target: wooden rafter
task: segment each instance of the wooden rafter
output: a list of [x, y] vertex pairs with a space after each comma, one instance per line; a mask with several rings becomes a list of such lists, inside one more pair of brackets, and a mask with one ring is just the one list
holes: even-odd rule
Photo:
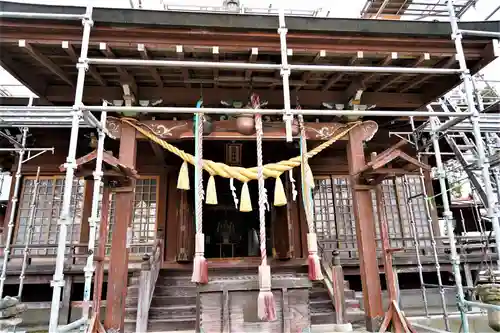
[[[353, 81], [346, 90], [343, 102], [347, 102], [359, 89], [365, 90], [367, 87], [367, 82], [375, 77], [381, 74], [377, 73], [369, 73], [361, 75], [359, 79]], [[394, 58], [394, 54], [389, 54], [381, 61], [377, 65], [381, 67], [388, 66]], [[397, 53], [396, 56], [397, 59]]]
[[[402, 78], [406, 76], [406, 74], [399, 74], [401, 75], [390, 76], [386, 79], [381, 82], [376, 86], [372, 88], [372, 90], [377, 92], [383, 90], [388, 87]], [[419, 57], [412, 63], [410, 67], [413, 68], [417, 67], [423, 64], [425, 61], [430, 59], [430, 55], [429, 53], [425, 53]]]
[[[400, 87], [398, 90], [404, 93], [418, 86], [436, 76], [435, 74], [425, 74], [420, 76], [414, 80], [412, 80]], [[456, 63], [457, 62], [455, 56], [447, 58], [443, 61], [442, 61], [434, 68], [448, 68], [453, 67]]]
[[50, 71], [72, 87], [74, 87], [74, 83], [68, 75], [58, 66], [51, 60], [36, 49], [32, 45], [28, 43], [24, 40], [19, 40], [19, 47], [25, 51], [33, 58], [41, 64]]
[[[311, 78], [318, 74], [310, 71], [302, 74], [301, 80], [303, 81], [303, 85], [300, 85], [295, 88], [295, 91], [299, 91], [303, 86], [307, 84], [307, 81]], [[313, 63], [316, 64], [320, 63], [326, 56], [326, 52], [325, 50], [321, 50], [321, 51], [317, 53], [313, 60]]]
[[[324, 92], [324, 91], [328, 91], [333, 85], [339, 81], [344, 77], [345, 73], [335, 73], [337, 74], [333, 74], [323, 86], [321, 90]], [[362, 51], [358, 51], [356, 56], [352, 57], [349, 61], [347, 65], [352, 66], [356, 64], [360, 59], [363, 59], [364, 55]]]
[[[151, 75], [154, 79], [158, 87], [163, 88], [163, 82], [156, 68], [150, 66], [146, 66]], [[148, 51], [144, 44], [138, 44], [137, 47], [141, 57], [144, 60], [150, 60], [149, 52]]]
[[[220, 51], [218, 46], [214, 46], [213, 48], [212, 46], [212, 58], [214, 62], [219, 62], [219, 51]], [[219, 70], [218, 68], [214, 68], [213, 71], [214, 81], [217, 82], [218, 82], [219, 76]]]
[[[63, 50], [66, 52], [71, 59], [72, 62], [77, 63], [79, 58], [72, 44], [68, 42], [63, 42], [62, 45]], [[106, 82], [93, 66], [89, 66], [88, 71], [88, 72], [93, 78], [95, 80], [102, 86], [107, 86]]]
[[[182, 73], [183, 79], [187, 86], [191, 88], [191, 84], [189, 82], [190, 78], [189, 71], [186, 67], [181, 67], [180, 69]], [[182, 61], [185, 57], [184, 52], [184, 47], [181, 45], [177, 45], [176, 47], [177, 59]]]
[[[414, 110], [427, 102], [421, 94], [378, 93], [366, 92], [362, 95], [364, 104], [375, 104], [381, 108], [398, 108]], [[191, 105], [199, 98], [200, 93], [199, 89], [186, 89], [182, 87], [162, 88], [151, 87], [146, 89], [141, 89], [141, 99], [150, 100], [162, 98], [164, 104]], [[342, 98], [344, 92], [338, 91], [328, 91], [324, 92], [303, 89], [293, 95], [298, 97], [301, 103], [305, 107], [317, 108], [321, 106], [322, 101], [334, 101]], [[203, 91], [205, 105], [219, 105], [220, 99], [245, 100], [248, 98], [248, 90], [242, 89], [204, 88]], [[87, 86], [85, 92], [84, 97], [85, 103], [95, 104], [101, 102], [103, 98], [108, 100], [123, 99], [123, 90], [119, 87], [105, 87]], [[68, 86], [55, 85], [46, 87], [44, 95], [52, 102], [61, 102], [72, 103], [74, 95], [74, 89]], [[259, 88], [252, 89], [260, 95], [262, 100], [268, 101], [270, 105], [282, 105], [283, 101], [283, 94], [281, 90], [274, 90]]]
[[[259, 49], [255, 47], [254, 46], [251, 50], [248, 61], [250, 63], [255, 63], [257, 59], [259, 51]], [[252, 71], [251, 69], [247, 69], [246, 71], [245, 69], [245, 80], [250, 80], [252, 76]]]
[[[131, 90], [136, 97], [138, 96], [138, 90], [137, 85], [134, 78], [127, 70], [120, 66], [115, 66], [116, 69], [120, 76], [121, 83], [124, 84], [128, 84]], [[100, 43], [100, 50], [103, 55], [108, 58], [112, 59], [116, 59], [116, 57], [114, 53], [110, 47], [105, 43]]]

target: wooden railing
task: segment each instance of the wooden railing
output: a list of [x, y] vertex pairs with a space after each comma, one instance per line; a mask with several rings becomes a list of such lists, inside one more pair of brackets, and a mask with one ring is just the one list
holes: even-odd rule
[[163, 256], [163, 237], [158, 237], [155, 243], [151, 256], [143, 263], [139, 278], [138, 293], [137, 318], [136, 321], [136, 332], [139, 333], [147, 332], [147, 327], [149, 311], [154, 291], [160, 270]]
[[324, 278], [323, 282], [327, 290], [335, 310], [336, 318], [336, 324], [344, 324], [346, 311], [344, 289], [344, 277], [337, 252], [336, 258], [332, 261], [331, 257], [326, 255], [325, 249], [318, 242], [318, 247], [320, 258], [321, 267], [323, 272]]

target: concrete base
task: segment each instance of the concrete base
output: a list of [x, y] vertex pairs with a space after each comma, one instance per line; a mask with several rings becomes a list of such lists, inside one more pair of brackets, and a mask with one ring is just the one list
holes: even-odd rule
[[335, 333], [348, 332], [352, 332], [353, 330], [353, 326], [349, 323], [345, 323], [347, 324], [327, 324], [315, 325], [311, 326], [311, 333]]

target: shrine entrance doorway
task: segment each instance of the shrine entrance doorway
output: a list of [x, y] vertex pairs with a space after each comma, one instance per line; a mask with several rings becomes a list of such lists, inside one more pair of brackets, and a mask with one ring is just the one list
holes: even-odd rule
[[[230, 260], [234, 258], [247, 258], [251, 260], [260, 258], [260, 243], [259, 231], [258, 185], [256, 180], [248, 182], [249, 191], [252, 204], [252, 212], [241, 212], [235, 202], [233, 194], [239, 199], [241, 194], [242, 183], [234, 179], [235, 192], [231, 191], [230, 180], [222, 177], [215, 177], [218, 205], [203, 204], [203, 232], [205, 236], [205, 257], [210, 260]], [[288, 202], [286, 206], [277, 207], [273, 205], [275, 179], [266, 179], [265, 184], [267, 190], [269, 209], [266, 213], [266, 230], [267, 242], [266, 246], [268, 257], [283, 259], [297, 258], [301, 256], [301, 230], [299, 216], [298, 200], [293, 200], [292, 190], [288, 173], [281, 176], [287, 195]], [[173, 190], [176, 194], [176, 212], [175, 228], [177, 236], [177, 249], [176, 262], [191, 262], [194, 256], [194, 194], [193, 189], [187, 191]], [[216, 161], [223, 161], [227, 164], [231, 165], [228, 160], [229, 151], [228, 147], [239, 147], [237, 153], [240, 157], [237, 166], [252, 167], [256, 165], [255, 142], [248, 141], [239, 143], [207, 140], [204, 144], [204, 158]], [[298, 149], [285, 143], [273, 141], [264, 143], [264, 164], [290, 158], [298, 154]], [[204, 188], [207, 188], [208, 177], [204, 177]], [[294, 178], [298, 184], [298, 172]]]
[[[221, 259], [225, 258], [248, 257], [260, 257], [259, 243], [260, 245], [259, 234], [258, 199], [257, 182], [248, 182], [253, 210], [250, 212], [242, 212], [236, 207], [232, 193], [231, 193], [228, 179], [216, 178], [216, 184], [218, 191], [218, 205], [204, 205], [204, 222], [203, 227], [206, 241], [205, 248], [205, 256], [208, 258], [216, 258]], [[271, 216], [268, 211], [266, 215], [266, 226], [267, 244], [268, 256], [272, 255], [273, 241], [272, 233]], [[240, 194], [242, 185], [235, 183], [236, 193]]]

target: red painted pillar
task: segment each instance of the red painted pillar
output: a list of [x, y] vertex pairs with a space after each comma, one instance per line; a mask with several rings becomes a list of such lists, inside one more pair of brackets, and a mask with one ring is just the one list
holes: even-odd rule
[[[125, 303], [127, 292], [128, 269], [129, 249], [127, 242], [129, 230], [132, 220], [135, 182], [132, 182], [132, 186], [125, 188], [117, 188], [115, 198], [115, 218], [112, 233], [111, 255], [108, 275], [107, 302], [104, 325], [106, 329], [119, 329], [122, 333], [124, 328], [125, 308]], [[135, 168], [136, 158], [136, 130], [127, 125], [122, 124], [120, 141], [119, 158], [120, 162], [128, 166]]]
[[365, 137], [362, 126], [350, 131], [347, 152], [347, 156], [350, 176], [350, 182], [352, 191], [357, 241], [360, 264], [360, 273], [362, 282], [363, 296], [365, 311], [366, 326], [369, 331], [377, 331], [383, 318], [384, 314], [377, 256], [377, 252], [375, 226], [372, 198], [370, 188], [362, 185], [359, 178], [356, 174], [366, 163], [364, 152], [363, 141]]

